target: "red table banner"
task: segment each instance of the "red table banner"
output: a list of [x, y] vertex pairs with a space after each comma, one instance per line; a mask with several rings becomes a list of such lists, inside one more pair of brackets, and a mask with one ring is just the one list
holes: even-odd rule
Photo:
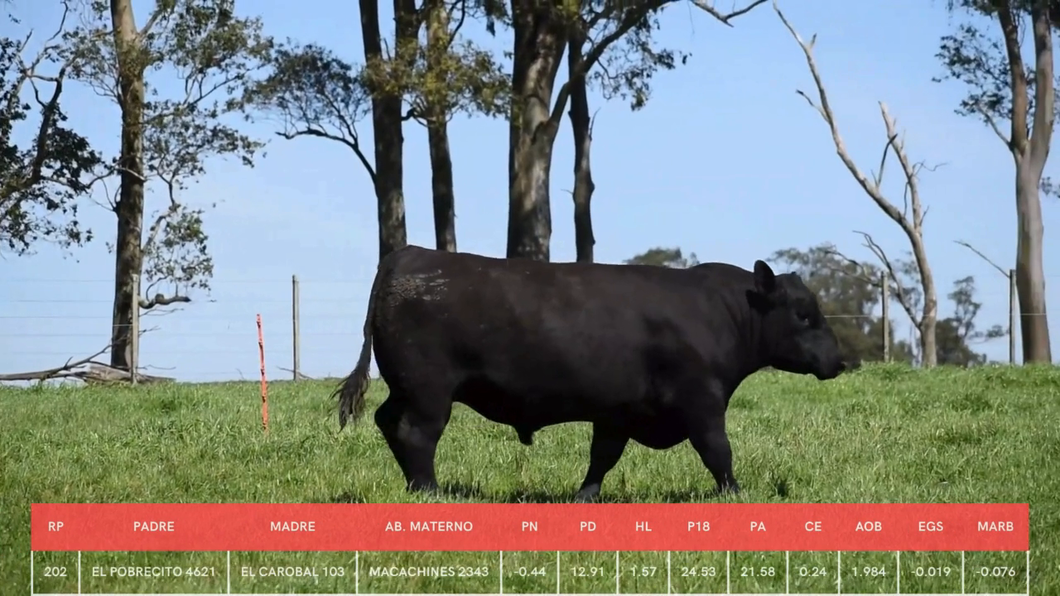
[[31, 548], [35, 551], [1029, 551], [1029, 504], [33, 504], [31, 512]]

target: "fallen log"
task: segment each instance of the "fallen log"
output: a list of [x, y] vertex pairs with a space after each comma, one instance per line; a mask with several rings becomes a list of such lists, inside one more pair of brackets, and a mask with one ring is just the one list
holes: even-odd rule
[[[127, 371], [93, 360], [109, 350], [109, 346], [88, 357], [75, 361], [72, 358], [60, 366], [44, 370], [4, 374], [0, 374], [0, 382], [37, 381], [41, 382], [58, 379], [77, 379], [89, 384], [123, 383], [132, 382], [132, 375]], [[153, 383], [176, 382], [173, 378], [156, 376], [137, 373], [135, 379], [137, 383]]]

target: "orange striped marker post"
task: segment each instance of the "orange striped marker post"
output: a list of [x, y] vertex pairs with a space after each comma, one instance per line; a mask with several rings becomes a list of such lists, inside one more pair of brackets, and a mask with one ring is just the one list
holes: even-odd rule
[[262, 419], [263, 429], [266, 434], [268, 433], [268, 413], [267, 390], [267, 384], [265, 368], [264, 346], [261, 315], [257, 313], [257, 320], [260, 370], [261, 386], [262, 414]]

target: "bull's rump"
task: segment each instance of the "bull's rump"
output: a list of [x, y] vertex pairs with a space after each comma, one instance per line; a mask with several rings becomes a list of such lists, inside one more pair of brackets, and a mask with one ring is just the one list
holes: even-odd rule
[[[648, 267], [507, 260], [409, 247], [392, 256], [396, 257], [385, 283], [381, 285], [373, 323], [376, 359], [387, 382], [405, 383], [409, 392], [424, 387], [453, 390], [462, 385], [504, 396], [524, 410], [528, 405], [554, 408], [550, 417], [592, 419], [607, 411], [616, 412], [658, 408], [672, 396], [668, 382], [701, 365], [712, 344], [709, 338], [727, 332], [725, 299], [733, 293], [715, 284], [703, 285], [703, 276], [694, 272]], [[703, 317], [705, 311], [721, 316]]]

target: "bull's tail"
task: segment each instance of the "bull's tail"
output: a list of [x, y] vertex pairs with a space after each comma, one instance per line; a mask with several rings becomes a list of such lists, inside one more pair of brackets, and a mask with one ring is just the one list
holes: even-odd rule
[[381, 281], [389, 272], [389, 259], [384, 258], [379, 265], [370, 292], [366, 317], [363, 329], [363, 345], [358, 359], [354, 369], [342, 382], [331, 396], [339, 398], [339, 420], [340, 430], [344, 428], [348, 419], [358, 420], [362, 415], [365, 408], [365, 396], [369, 382], [369, 369], [372, 350], [372, 332], [375, 307]]

